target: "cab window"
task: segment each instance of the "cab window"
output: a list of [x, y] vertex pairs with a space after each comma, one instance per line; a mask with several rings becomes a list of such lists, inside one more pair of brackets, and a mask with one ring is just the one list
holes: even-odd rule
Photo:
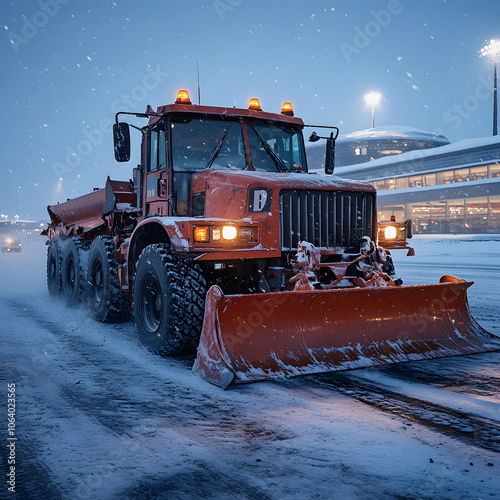
[[185, 171], [192, 172], [202, 170], [208, 167], [215, 168], [231, 168], [244, 169], [246, 165], [245, 150], [242, 129], [240, 122], [235, 120], [220, 120], [193, 118], [184, 118], [179, 117], [171, 120], [170, 127], [172, 146], [173, 169], [178, 172]]
[[263, 123], [251, 123], [247, 126], [250, 148], [250, 154], [253, 168], [257, 170], [273, 171], [271, 172], [279, 171], [279, 166], [270, 151], [271, 148], [274, 152], [284, 164], [288, 170], [306, 172], [306, 164], [304, 154], [304, 150], [302, 133], [297, 129], [287, 126], [279, 126], [275, 124]]
[[149, 160], [147, 164], [147, 172], [153, 172], [162, 169], [166, 168], [166, 135], [164, 130], [159, 130], [155, 129], [150, 131], [149, 138], [149, 143], [148, 148], [149, 154], [148, 156]]

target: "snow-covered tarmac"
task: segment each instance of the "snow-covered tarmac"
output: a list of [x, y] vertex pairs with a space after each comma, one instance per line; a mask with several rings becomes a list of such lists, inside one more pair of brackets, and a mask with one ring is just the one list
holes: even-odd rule
[[[392, 498], [473, 499], [500, 498], [500, 400], [494, 384], [500, 381], [500, 352], [420, 363], [421, 370], [392, 371], [382, 368], [348, 372], [347, 379], [376, 385], [383, 389], [479, 417], [492, 430], [491, 449], [453, 436], [448, 432], [360, 401], [347, 390], [337, 391], [310, 378], [236, 386], [224, 392], [195, 377], [189, 369], [190, 360], [163, 359], [148, 352], [138, 341], [132, 324], [106, 325], [93, 322], [83, 306], [70, 311], [60, 301], [49, 299], [45, 284], [45, 249], [42, 239], [24, 241], [22, 254], [0, 254], [0, 307], [1, 321], [0, 376], [4, 389], [4, 422], [2, 426], [2, 454], [7, 450], [7, 384], [15, 384], [15, 491], [10, 498], [71, 499], [168, 499], [373, 499]], [[500, 336], [500, 235], [454, 236], [431, 235], [412, 239], [417, 255], [407, 258], [404, 251], [393, 251], [397, 270], [407, 284], [435, 282], [445, 273], [476, 282], [468, 294], [473, 316], [488, 330]], [[442, 387], [427, 380], [425, 375], [452, 379], [466, 375], [474, 384]], [[8, 483], [4, 480], [0, 495], [9, 499]], [[443, 416], [444, 427], [454, 425]]]

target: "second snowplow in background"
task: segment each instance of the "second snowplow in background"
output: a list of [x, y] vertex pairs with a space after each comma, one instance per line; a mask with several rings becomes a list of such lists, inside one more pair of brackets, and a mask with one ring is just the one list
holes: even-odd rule
[[[70, 305], [84, 298], [97, 321], [118, 321], [132, 313], [140, 340], [152, 351], [167, 356], [198, 350], [193, 371], [222, 388], [234, 383], [500, 349], [500, 341], [483, 330], [469, 315], [465, 291], [470, 284], [452, 277], [443, 277], [439, 284], [405, 287], [396, 273], [389, 248], [409, 248], [406, 239], [411, 236], [411, 223], [390, 221], [376, 224], [376, 190], [367, 183], [343, 180], [333, 176], [336, 127], [326, 137], [325, 175], [308, 174], [301, 119], [294, 117], [290, 103], [284, 103], [281, 113], [265, 113], [254, 98], [247, 109], [192, 105], [188, 92], [180, 91], [175, 103], [142, 113], [117, 113], [114, 129], [115, 156], [118, 161], [130, 160], [130, 124], [117, 121], [120, 114], [149, 119], [142, 129], [141, 162], [128, 182], [108, 180], [105, 188], [61, 204], [49, 206], [47, 277], [50, 293], [63, 296]], [[313, 132], [312, 140], [321, 139]]]

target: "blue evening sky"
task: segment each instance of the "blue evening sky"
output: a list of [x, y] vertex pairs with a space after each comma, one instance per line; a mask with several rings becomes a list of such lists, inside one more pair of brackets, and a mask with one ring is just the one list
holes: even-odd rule
[[377, 90], [384, 96], [375, 113], [376, 126], [404, 125], [445, 134], [452, 141], [492, 134], [493, 60], [479, 57], [479, 50], [492, 38], [500, 38], [500, 2], [484, 0], [336, 0], [216, 0], [200, 1], [69, 0], [3, 1], [0, 6], [2, 79], [0, 83], [2, 156], [0, 183], [0, 211], [12, 217], [16, 213], [22, 218], [46, 218], [46, 205], [84, 194], [94, 187], [103, 187], [106, 177], [127, 180], [139, 158], [139, 133], [132, 131], [133, 157], [130, 163], [118, 164], [114, 161], [110, 124], [117, 110], [144, 112], [148, 103], [155, 107], [172, 102], [179, 87], [189, 89], [193, 102], [197, 102], [196, 60], [200, 60], [201, 104], [246, 107], [250, 97], [259, 97], [264, 110], [279, 112], [283, 101], [292, 101], [296, 114], [307, 123], [338, 125], [344, 133], [371, 127], [371, 112], [362, 99], [367, 91]]

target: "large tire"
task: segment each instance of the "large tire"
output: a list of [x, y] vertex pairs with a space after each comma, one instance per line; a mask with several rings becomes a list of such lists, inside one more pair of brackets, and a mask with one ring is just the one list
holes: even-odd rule
[[127, 293], [121, 290], [118, 274], [118, 264], [114, 256], [114, 251], [113, 238], [106, 236], [99, 236], [93, 240], [90, 248], [87, 269], [87, 300], [92, 317], [97, 321], [106, 322], [113, 322], [122, 321], [126, 319], [128, 315], [127, 300]]
[[192, 353], [198, 345], [203, 321], [204, 307], [206, 292], [206, 283], [200, 268], [197, 264], [175, 256], [168, 245], [156, 244], [146, 247], [139, 257], [134, 282], [134, 321], [140, 340], [152, 352], [163, 355], [172, 355]]
[[47, 285], [48, 291], [51, 296], [57, 296], [61, 294], [62, 288], [62, 278], [61, 274], [62, 262], [61, 241], [58, 239], [53, 239], [47, 251]]
[[86, 251], [88, 251], [88, 244], [80, 238], [72, 238], [65, 241], [62, 258], [62, 290], [67, 306], [72, 306], [85, 299], [86, 285], [86, 276], [84, 263]]

